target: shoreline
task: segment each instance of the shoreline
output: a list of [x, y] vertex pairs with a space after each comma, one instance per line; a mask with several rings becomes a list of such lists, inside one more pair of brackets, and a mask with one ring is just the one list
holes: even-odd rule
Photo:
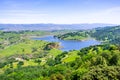
[[[80, 42], [91, 40], [95, 40], [100, 42], [101, 44], [103, 41], [96, 40], [95, 38], [91, 37], [80, 40], [69, 39], [67, 40], [63, 39], [59, 39], [60, 38], [55, 37], [56, 38], [60, 40], [69, 41], [82, 41]], [[37, 36], [30, 36], [30, 39], [35, 38], [41, 38], [49, 36], [53, 36], [54, 37], [54, 35], [53, 35], [49, 34], [51, 35], [47, 35]]]

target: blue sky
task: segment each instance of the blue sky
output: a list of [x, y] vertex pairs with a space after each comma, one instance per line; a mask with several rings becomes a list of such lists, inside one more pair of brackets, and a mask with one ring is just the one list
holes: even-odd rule
[[105, 23], [116, 24], [120, 24], [120, 0], [0, 0], [0, 23], [36, 23], [48, 23], [65, 24], [69, 24], [86, 23]]

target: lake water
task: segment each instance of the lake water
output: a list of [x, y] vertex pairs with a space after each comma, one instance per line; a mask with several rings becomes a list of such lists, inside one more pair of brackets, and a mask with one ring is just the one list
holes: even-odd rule
[[72, 40], [61, 40], [57, 38], [55, 38], [52, 36], [44, 36], [46, 37], [34, 38], [32, 39], [37, 40], [43, 40], [51, 42], [58, 42], [61, 44], [59, 45], [63, 47], [59, 50], [65, 51], [74, 50], [78, 50], [82, 48], [88, 47], [93, 45], [97, 45], [101, 43], [100, 42], [96, 40], [91, 39], [91, 40], [82, 41]]

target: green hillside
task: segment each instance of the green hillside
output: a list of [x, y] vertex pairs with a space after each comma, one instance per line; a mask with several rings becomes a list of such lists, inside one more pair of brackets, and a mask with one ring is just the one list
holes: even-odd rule
[[[60, 32], [51, 32], [31, 31], [11, 32], [5, 32], [1, 31], [0, 38], [1, 42], [0, 47], [1, 45], [0, 54], [0, 80], [119, 80], [120, 78], [120, 44], [119, 46], [120, 40], [120, 29], [119, 25], [114, 27], [98, 28], [94, 30], [82, 31], [74, 32], [70, 32], [60, 35], [56, 35]], [[47, 35], [50, 34], [55, 34], [56, 36], [55, 37], [66, 40], [85, 40], [91, 38], [92, 38], [105, 42], [104, 44], [87, 47], [80, 50], [63, 51], [59, 50], [60, 46], [57, 42], [48, 42], [40, 40], [31, 40], [31, 36], [38, 36]]]
[[[120, 44], [120, 40], [119, 42], [120, 36], [120, 26], [115, 26], [113, 27], [108, 27], [99, 29], [95, 29], [97, 30], [92, 34], [90, 35], [93, 37], [97, 39], [98, 40], [112, 43], [117, 44], [115, 43]], [[99, 35], [99, 36], [98, 37], [98, 35]]]
[[[36, 62], [32, 62], [33, 59], [31, 60], [31, 65], [26, 66], [25, 67], [26, 63], [25, 61], [21, 62], [14, 62], [5, 69], [5, 67], [3, 68], [1, 68], [5, 70], [5, 72], [0, 75], [1, 79], [9, 80], [13, 79], [14, 80], [18, 79], [23, 80], [56, 80], [54, 79], [61, 80], [79, 80], [79, 79], [83, 80], [87, 80], [92, 79], [92, 80], [99, 79], [97, 80], [115, 79], [119, 79], [120, 75], [120, 56], [120, 52], [116, 46], [114, 45], [101, 45], [97, 46], [93, 46], [82, 49], [80, 51], [64, 52], [60, 54], [55, 57], [50, 57], [45, 60], [47, 60], [45, 64], [43, 65], [39, 64], [42, 61], [39, 62], [38, 60], [40, 59], [41, 60], [41, 58], [37, 59], [36, 57]], [[75, 53], [76, 53], [74, 56], [72, 55]], [[37, 62], [38, 64], [34, 64]], [[14, 66], [12, 67], [11, 65], [12, 65]], [[17, 66], [17, 68], [14, 67]], [[30, 64], [30, 61], [28, 61], [29, 62]], [[16, 63], [16, 66], [15, 64]]]
[[71, 32], [64, 34], [60, 35], [62, 34], [56, 35], [54, 36], [58, 38], [60, 38], [58, 39], [69, 40], [85, 40], [89, 38], [89, 33], [91, 32], [87, 31], [79, 31], [75, 32]]
[[54, 36], [60, 38], [58, 39], [69, 40], [84, 40], [88, 39], [93, 38], [100, 41], [108, 43], [119, 44], [120, 44], [120, 26], [114, 26], [112, 27], [98, 28], [92, 30], [88, 30], [82, 31], [72, 32], [60, 35], [62, 34], [59, 35]]

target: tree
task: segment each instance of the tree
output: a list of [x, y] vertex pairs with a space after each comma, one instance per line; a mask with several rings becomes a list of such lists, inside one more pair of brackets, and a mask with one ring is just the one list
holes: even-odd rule
[[109, 60], [109, 64], [112, 65], [117, 65], [117, 64], [119, 60], [119, 55], [117, 54], [113, 54], [112, 58]]
[[54, 59], [50, 58], [49, 58], [46, 63], [47, 64], [50, 66], [54, 66], [55, 64], [55, 63]]
[[23, 64], [24, 66], [24, 62], [23, 61], [19, 61], [17, 65], [18, 67], [18, 68], [22, 66]]
[[60, 74], [53, 74], [50, 76], [50, 80], [65, 80], [64, 76], [63, 75], [59, 73]]
[[39, 64], [41, 63], [41, 60], [39, 59], [35, 59], [35, 62]]

